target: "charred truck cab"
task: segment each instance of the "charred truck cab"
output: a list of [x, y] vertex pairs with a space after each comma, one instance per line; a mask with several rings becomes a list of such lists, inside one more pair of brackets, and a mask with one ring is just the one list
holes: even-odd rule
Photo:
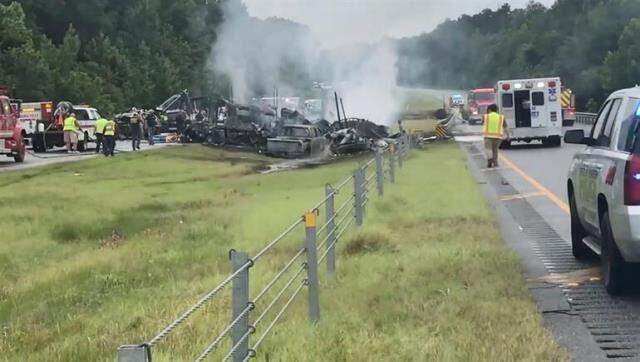
[[557, 77], [531, 79], [498, 81], [496, 88], [498, 105], [501, 113], [505, 116], [505, 120], [507, 124], [507, 138], [503, 143], [503, 147], [508, 147], [512, 142], [521, 141], [529, 143], [535, 140], [540, 140], [544, 145], [556, 147], [561, 146], [562, 126], [562, 111], [560, 99], [561, 93], [561, 80]]

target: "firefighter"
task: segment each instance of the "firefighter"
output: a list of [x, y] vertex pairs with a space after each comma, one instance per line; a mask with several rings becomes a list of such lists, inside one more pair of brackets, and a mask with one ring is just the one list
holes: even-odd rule
[[94, 132], [96, 139], [96, 149], [95, 153], [97, 154], [100, 153], [101, 145], [103, 145], [104, 139], [104, 134], [105, 126], [106, 126], [108, 122], [105, 118], [101, 118], [96, 121], [96, 123], [94, 128]]
[[134, 152], [140, 149], [140, 145], [142, 134], [142, 124], [144, 120], [139, 111], [134, 107], [132, 110], [132, 115], [130, 119], [130, 123], [132, 142], [132, 148]]
[[498, 113], [498, 108], [496, 104], [492, 104], [488, 108], [483, 120], [483, 132], [482, 130], [487, 156], [488, 164], [488, 168], [497, 167], [499, 166], [498, 159], [498, 153], [500, 144], [505, 137], [505, 120], [504, 116]]
[[104, 127], [104, 131], [103, 150], [105, 157], [114, 156], [115, 145], [115, 141], [116, 123], [114, 120], [108, 120]]
[[68, 153], [77, 153], [77, 149], [78, 137], [77, 131], [80, 130], [80, 126], [76, 118], [76, 113], [71, 113], [68, 117], [63, 120], [63, 126], [64, 140], [66, 147]]
[[156, 126], [157, 126], [157, 120], [156, 116], [153, 111], [149, 111], [146, 116], [145, 119], [146, 123], [147, 133], [148, 142], [150, 146], [154, 146], [155, 142], [154, 143], [154, 138], [155, 134], [154, 134]]

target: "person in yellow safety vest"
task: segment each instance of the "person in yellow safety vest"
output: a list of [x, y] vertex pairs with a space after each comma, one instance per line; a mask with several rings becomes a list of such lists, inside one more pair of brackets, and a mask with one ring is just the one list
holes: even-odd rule
[[115, 145], [115, 141], [116, 123], [114, 120], [108, 120], [104, 128], [104, 134], [103, 149], [105, 157], [114, 156]]
[[77, 146], [78, 140], [78, 136], [77, 132], [81, 129], [76, 117], [75, 113], [71, 113], [68, 117], [64, 119], [63, 124], [64, 141], [68, 153], [76, 153]]
[[498, 153], [499, 147], [505, 136], [505, 117], [498, 113], [498, 108], [496, 104], [492, 104], [488, 108], [483, 120], [483, 129], [482, 134], [484, 139], [485, 147], [487, 154], [488, 164], [488, 168], [497, 167], [499, 166], [498, 159]]
[[101, 145], [103, 144], [104, 140], [104, 129], [108, 122], [107, 120], [103, 118], [99, 118], [96, 122], [94, 129], [94, 133], [96, 138], [96, 148], [95, 152], [96, 154], [100, 153]]

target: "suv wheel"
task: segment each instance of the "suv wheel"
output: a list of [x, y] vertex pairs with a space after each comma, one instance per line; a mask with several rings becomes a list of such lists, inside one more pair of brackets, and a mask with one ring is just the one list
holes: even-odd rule
[[618, 295], [622, 293], [624, 289], [624, 262], [615, 243], [610, 224], [608, 211], [605, 211], [602, 216], [600, 225], [602, 236], [602, 276], [605, 288], [610, 295]]
[[572, 253], [576, 259], [582, 259], [588, 256], [589, 250], [583, 242], [583, 240], [586, 235], [582, 226], [579, 220], [577, 212], [577, 208], [573, 192], [569, 192], [569, 196], [571, 228], [571, 239]]
[[19, 150], [17, 154], [15, 155], [14, 156], [14, 161], [17, 163], [23, 163], [25, 159], [26, 151], [24, 144], [22, 144], [20, 148], [19, 146]]

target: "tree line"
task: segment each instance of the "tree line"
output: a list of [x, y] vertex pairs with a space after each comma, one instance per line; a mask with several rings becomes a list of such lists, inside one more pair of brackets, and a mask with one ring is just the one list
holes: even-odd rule
[[565, 84], [574, 90], [580, 110], [594, 111], [612, 90], [635, 86], [640, 79], [640, 0], [559, 0], [549, 8], [531, 1], [525, 9], [512, 9], [507, 3], [496, 10], [485, 10], [473, 16], [464, 15], [455, 20], [446, 20], [431, 33], [399, 40], [399, 82], [404, 85], [467, 89], [483, 86], [492, 86], [497, 80], [553, 76], [559, 75]]
[[209, 93], [217, 91], [217, 76], [208, 65], [212, 45], [216, 39], [216, 29], [223, 17], [217, 1], [199, 0], [73, 0], [60, 1], [40, 0], [0, 1], [0, 84], [8, 87], [12, 95], [27, 100], [66, 100], [76, 103], [88, 103], [111, 115], [135, 104], [153, 107], [173, 93], [184, 88], [191, 88], [198, 92]]

